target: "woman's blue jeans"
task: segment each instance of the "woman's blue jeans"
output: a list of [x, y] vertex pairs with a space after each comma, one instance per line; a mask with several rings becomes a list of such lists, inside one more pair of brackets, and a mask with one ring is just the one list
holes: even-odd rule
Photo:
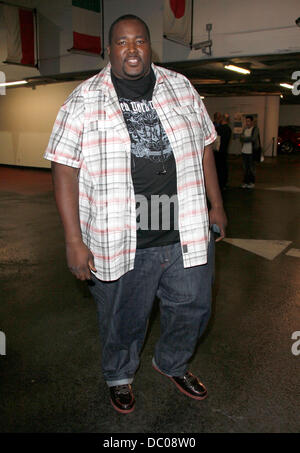
[[155, 296], [160, 299], [160, 337], [155, 345], [154, 360], [159, 369], [166, 374], [172, 376], [183, 376], [187, 370], [189, 360], [193, 354], [198, 340], [206, 327], [211, 311], [211, 292], [214, 270], [214, 239], [212, 233], [208, 251], [208, 264], [187, 268], [183, 268], [182, 252], [180, 243], [159, 247], [137, 249], [134, 269], [115, 281], [109, 282], [103, 282], [93, 276], [94, 284], [89, 286], [91, 292], [97, 304], [102, 348], [102, 371], [107, 384], [111, 386], [132, 383], [136, 371], [139, 365], [141, 351], [147, 331], [148, 323]]

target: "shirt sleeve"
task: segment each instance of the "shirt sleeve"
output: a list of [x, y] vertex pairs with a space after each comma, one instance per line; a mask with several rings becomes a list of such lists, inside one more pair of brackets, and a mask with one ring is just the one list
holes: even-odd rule
[[83, 124], [83, 115], [84, 111], [82, 98], [77, 95], [71, 95], [60, 109], [56, 118], [50, 138], [44, 156], [45, 159], [76, 168], [80, 168], [82, 161], [82, 146]]
[[193, 86], [192, 88], [194, 97], [194, 103], [195, 107], [199, 112], [203, 129], [204, 136], [205, 142], [205, 146], [207, 146], [215, 141], [217, 137], [217, 133], [213, 124], [209, 116], [205, 106], [200, 96]]

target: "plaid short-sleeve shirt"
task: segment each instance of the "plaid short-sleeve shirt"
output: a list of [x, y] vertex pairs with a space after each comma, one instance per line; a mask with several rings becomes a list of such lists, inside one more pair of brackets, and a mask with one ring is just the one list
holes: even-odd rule
[[[79, 169], [79, 207], [80, 221], [83, 240], [93, 254], [98, 278], [105, 281], [115, 280], [133, 268], [136, 249], [136, 210], [135, 197], [131, 173], [131, 142], [110, 74], [111, 67], [109, 63], [100, 73], [84, 82], [73, 91], [59, 111], [44, 157], [52, 161]], [[172, 147], [176, 164], [177, 177], [178, 223], [184, 266], [189, 267], [206, 263], [209, 233], [209, 225], [202, 162], [204, 147], [216, 140], [216, 132], [203, 103], [195, 89], [183, 75], [152, 64], [156, 79], [152, 101]]]

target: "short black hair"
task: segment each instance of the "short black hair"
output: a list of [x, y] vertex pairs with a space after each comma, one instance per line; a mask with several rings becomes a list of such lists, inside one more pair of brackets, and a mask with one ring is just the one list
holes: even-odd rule
[[146, 30], [147, 36], [150, 42], [150, 33], [149, 29], [147, 25], [142, 19], [135, 15], [130, 14], [126, 14], [126, 15], [121, 16], [114, 21], [111, 25], [109, 31], [109, 45], [111, 45], [112, 40], [113, 30], [116, 24], [122, 21], [127, 20], [135, 20], [140, 22], [144, 26]]
[[250, 119], [252, 122], [254, 119], [252, 115], [248, 115], [247, 114], [246, 119]]

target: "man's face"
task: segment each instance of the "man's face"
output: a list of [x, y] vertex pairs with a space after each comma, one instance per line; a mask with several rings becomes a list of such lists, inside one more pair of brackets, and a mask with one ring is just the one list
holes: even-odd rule
[[113, 29], [112, 40], [111, 44], [108, 48], [108, 53], [114, 75], [118, 78], [132, 80], [138, 79], [146, 75], [150, 72], [151, 60], [151, 46], [147, 32], [143, 24], [136, 20], [123, 20], [115, 25]]
[[250, 118], [246, 118], [246, 126], [247, 128], [251, 128], [253, 126], [253, 122]]
[[220, 112], [216, 112], [214, 115], [214, 119], [215, 123], [219, 124], [221, 122], [222, 118], [222, 114]]

